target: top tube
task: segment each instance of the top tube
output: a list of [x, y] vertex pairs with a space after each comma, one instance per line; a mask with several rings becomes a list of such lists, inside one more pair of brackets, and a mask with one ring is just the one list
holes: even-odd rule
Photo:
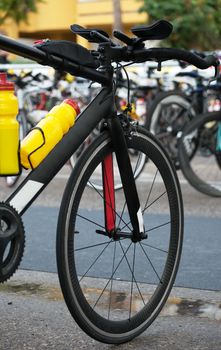
[[19, 42], [13, 39], [0, 35], [0, 49], [4, 50], [17, 55], [33, 60], [37, 62], [42, 65], [46, 65], [52, 67], [57, 70], [65, 71], [71, 74], [76, 76], [80, 76], [99, 83], [103, 85], [107, 85], [110, 83], [110, 79], [109, 75], [104, 72], [100, 72], [92, 68], [85, 67], [74, 63], [70, 61], [54, 55], [47, 55], [47, 53], [35, 47], [25, 44]]

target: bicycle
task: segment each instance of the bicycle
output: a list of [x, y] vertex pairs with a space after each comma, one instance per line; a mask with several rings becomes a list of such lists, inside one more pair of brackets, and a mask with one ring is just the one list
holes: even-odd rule
[[[141, 62], [149, 60], [161, 61], [175, 58], [185, 60], [201, 68], [213, 65], [218, 68], [217, 57], [209, 56], [205, 59], [183, 50], [159, 48], [145, 49], [143, 42], [147, 40], [166, 38], [172, 32], [172, 24], [162, 20], [148, 26], [136, 26], [131, 29], [134, 37], [130, 38], [120, 31], [114, 31], [114, 35], [123, 42], [123, 46], [114, 44], [105, 32], [76, 25], [71, 26], [72, 31], [90, 41], [98, 43], [98, 49], [91, 52], [79, 45], [65, 41], [44, 41], [33, 48], [8, 38], [0, 37], [0, 48], [24, 56], [46, 65], [98, 82], [103, 86], [97, 96], [79, 116], [75, 124], [39, 165], [35, 168], [9, 197], [0, 206], [1, 223], [0, 248], [0, 282], [6, 281], [16, 270], [22, 258], [25, 240], [22, 215], [96, 126], [103, 120], [100, 134], [81, 155], [69, 179], [62, 199], [58, 221], [56, 250], [59, 281], [65, 301], [73, 318], [88, 335], [101, 342], [117, 344], [127, 342], [140, 334], [153, 322], [166, 302], [175, 279], [180, 260], [183, 236], [183, 209], [181, 192], [176, 172], [171, 161], [158, 140], [146, 130], [135, 123], [129, 123], [126, 112], [117, 115], [114, 101], [113, 62]], [[136, 164], [131, 164], [128, 149], [147, 156], [146, 170], [135, 181], [133, 175], [136, 170]], [[89, 188], [86, 184], [102, 173], [103, 192]], [[87, 206], [88, 194], [92, 196], [95, 209], [99, 210], [95, 219]], [[115, 172], [121, 179], [123, 189], [115, 192], [114, 184]], [[97, 277], [97, 289], [90, 293], [90, 279]], [[96, 276], [96, 265], [102, 266], [102, 276]], [[117, 160], [117, 168], [112, 166], [113, 153]], [[90, 239], [88, 246], [84, 246], [84, 236]]]
[[[193, 119], [198, 115], [206, 112], [218, 98], [219, 94], [220, 86], [219, 82], [208, 87], [208, 79], [205, 84], [205, 79], [202, 74], [195, 71], [191, 72], [180, 72], [175, 77], [179, 79], [176, 83], [178, 87], [174, 90], [160, 92], [153, 101], [148, 113], [147, 124], [146, 126], [149, 131], [158, 137], [165, 146], [173, 161], [177, 170], [180, 170], [180, 161], [178, 155], [178, 139], [183, 128]], [[195, 86], [188, 85], [186, 90], [182, 91], [179, 87], [182, 78], [187, 78], [195, 79]], [[195, 152], [193, 148], [191, 152]], [[191, 159], [191, 154], [188, 155]]]
[[[215, 197], [221, 197], [221, 159], [220, 136], [221, 112], [210, 112], [199, 115], [186, 125], [182, 131], [182, 135], [178, 142], [178, 154], [183, 175], [194, 188], [204, 194]], [[192, 152], [192, 157], [187, 156]], [[193, 148], [195, 151], [191, 152]]]

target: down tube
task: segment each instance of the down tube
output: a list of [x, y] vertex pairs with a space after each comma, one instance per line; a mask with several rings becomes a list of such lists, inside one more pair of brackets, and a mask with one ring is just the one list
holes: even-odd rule
[[113, 100], [113, 95], [108, 88], [103, 88], [95, 98], [79, 116], [74, 125], [69, 131], [40, 164], [38, 167], [31, 172], [14, 192], [7, 198], [6, 202], [13, 206], [18, 212], [21, 215], [26, 211], [31, 204], [59, 171], [72, 155], [101, 120], [109, 115], [112, 111], [114, 107]]

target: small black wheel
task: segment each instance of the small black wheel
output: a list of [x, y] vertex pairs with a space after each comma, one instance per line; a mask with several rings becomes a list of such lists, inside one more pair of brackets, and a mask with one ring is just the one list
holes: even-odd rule
[[[103, 161], [112, 155], [112, 145], [107, 133], [103, 134], [92, 143], [82, 155], [73, 171], [63, 197], [59, 217], [57, 233], [57, 261], [59, 278], [63, 294], [67, 305], [72, 315], [81, 328], [92, 337], [102, 342], [107, 343], [119, 344], [131, 340], [145, 330], [156, 318], [166, 301], [174, 282], [178, 267], [181, 253], [183, 229], [183, 218], [182, 199], [176, 173], [170, 160], [158, 141], [146, 131], [138, 128], [131, 137], [126, 137], [128, 149], [135, 152], [144, 153], [147, 160], [145, 168], [137, 179], [136, 183], [146, 230], [145, 236], [140, 242], [136, 242], [131, 239], [131, 226], [123, 189], [116, 191], [113, 184], [115, 200], [115, 209], [106, 202], [103, 191], [87, 186], [88, 182], [92, 183], [101, 176]], [[117, 229], [115, 234], [107, 235], [105, 231], [105, 219], [104, 208], [111, 208], [108, 218], [111, 222], [114, 216]], [[132, 157], [132, 169], [135, 173], [138, 159], [134, 162]], [[118, 168], [114, 166], [114, 178], [118, 178]], [[104, 178], [108, 177], [109, 173], [104, 173]], [[106, 193], [112, 190], [106, 187]]]
[[159, 93], [153, 101], [149, 110], [148, 115], [147, 123], [146, 127], [151, 133], [157, 136], [157, 137], [162, 143], [166, 149], [174, 163], [176, 170], [180, 168], [178, 153], [177, 141], [177, 137], [185, 125], [196, 116], [196, 112], [194, 108], [190, 99], [184, 93], [177, 91], [171, 91], [167, 92], [163, 92]]
[[[221, 116], [220, 112], [212, 112], [210, 113], [202, 114], [197, 117], [184, 128], [181, 139], [179, 141], [179, 156], [181, 169], [185, 177], [192, 186], [197, 190], [207, 195], [215, 197], [221, 197], [221, 150], [217, 147], [218, 139], [218, 132], [221, 122]], [[197, 150], [192, 158], [190, 159], [188, 155], [191, 149], [197, 147]]]
[[19, 215], [13, 207], [6, 203], [0, 203], [0, 283], [4, 282], [11, 277], [18, 267], [21, 261], [23, 255], [25, 243], [25, 237], [23, 224]]

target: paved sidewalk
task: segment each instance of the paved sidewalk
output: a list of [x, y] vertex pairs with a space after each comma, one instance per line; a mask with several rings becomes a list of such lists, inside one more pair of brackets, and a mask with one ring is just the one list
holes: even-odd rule
[[[0, 286], [0, 312], [1, 316], [0, 337], [0, 350], [33, 350], [54, 349], [58, 350], [81, 349], [115, 349], [115, 346], [98, 343], [82, 332], [70, 315], [64, 302], [59, 286], [56, 274], [31, 271], [20, 270], [7, 282]], [[161, 314], [145, 332], [131, 342], [117, 347], [121, 350], [131, 349], [166, 350], [199, 350], [221, 350], [221, 292], [205, 291], [182, 288], [174, 288], [166, 305]]]

